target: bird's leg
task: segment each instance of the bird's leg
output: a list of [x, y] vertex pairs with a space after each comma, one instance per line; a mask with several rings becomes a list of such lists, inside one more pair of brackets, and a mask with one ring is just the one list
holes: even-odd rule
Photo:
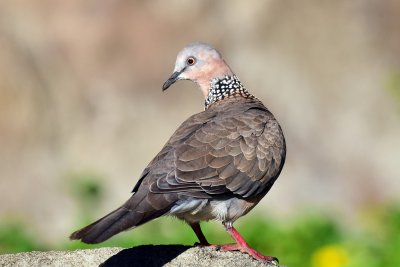
[[199, 223], [197, 222], [195, 223], [191, 223], [189, 224], [195, 233], [198, 238], [200, 242], [201, 243], [197, 243], [197, 241], [195, 244], [203, 246], [207, 246], [211, 245], [209, 243], [205, 237], [202, 231]]
[[218, 250], [233, 251], [240, 251], [246, 253], [250, 255], [254, 258], [261, 261], [271, 262], [276, 263], [274, 262], [279, 262], [277, 258], [272, 256], [265, 256], [249, 246], [244, 239], [240, 234], [232, 225], [232, 223], [223, 223], [225, 229], [231, 236], [236, 242], [235, 244], [211, 245], [207, 240], [204, 235], [198, 222], [194, 223], [189, 223], [189, 224], [195, 233], [198, 238], [200, 242], [195, 244], [202, 246], [207, 246]]
[[236, 242], [236, 244], [230, 244], [215, 246], [218, 249], [230, 251], [235, 250], [239, 250], [239, 251], [247, 253], [257, 260], [271, 262], [279, 262], [277, 258], [270, 256], [265, 256], [260, 253], [254, 249], [250, 247], [239, 233], [232, 225], [231, 223], [224, 223], [225, 230], [227, 231]]

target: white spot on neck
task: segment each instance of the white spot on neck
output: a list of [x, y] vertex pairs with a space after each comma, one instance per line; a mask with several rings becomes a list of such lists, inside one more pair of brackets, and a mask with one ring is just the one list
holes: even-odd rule
[[208, 95], [205, 101], [205, 110], [212, 104], [234, 95], [239, 95], [245, 98], [254, 98], [246, 89], [242, 84], [237, 76], [233, 75], [234, 76], [226, 76], [223, 78], [215, 78], [210, 81], [210, 87], [208, 91]]

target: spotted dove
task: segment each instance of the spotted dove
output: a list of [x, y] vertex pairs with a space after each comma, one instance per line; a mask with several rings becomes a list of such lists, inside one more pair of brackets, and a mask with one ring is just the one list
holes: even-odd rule
[[[265, 256], [250, 247], [232, 225], [238, 218], [248, 213], [268, 192], [281, 172], [285, 160], [286, 148], [283, 133], [277, 121], [268, 109], [255, 97], [248, 92], [223, 59], [218, 51], [208, 44], [194, 43], [187, 46], [178, 54], [173, 74], [164, 84], [161, 89], [165, 90], [178, 80], [191, 80], [197, 84], [205, 97], [205, 110], [190, 117], [179, 127], [161, 150], [144, 170], [132, 191], [133, 195], [119, 208], [93, 223], [73, 233], [70, 239], [79, 239], [83, 242], [92, 244], [101, 242], [124, 230], [131, 229], [163, 215], [171, 215], [183, 220], [191, 226], [202, 245], [224, 250], [241, 250], [262, 261], [276, 261], [275, 257]], [[201, 231], [199, 221], [220, 220], [227, 231], [237, 244], [210, 245]]]

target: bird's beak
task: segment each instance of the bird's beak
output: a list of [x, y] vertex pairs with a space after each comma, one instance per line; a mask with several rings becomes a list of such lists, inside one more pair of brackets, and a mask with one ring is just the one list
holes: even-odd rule
[[164, 91], [167, 89], [174, 83], [178, 80], [180, 79], [178, 78], [180, 74], [185, 70], [183, 69], [184, 70], [174, 72], [163, 85], [162, 88], [163, 92]]

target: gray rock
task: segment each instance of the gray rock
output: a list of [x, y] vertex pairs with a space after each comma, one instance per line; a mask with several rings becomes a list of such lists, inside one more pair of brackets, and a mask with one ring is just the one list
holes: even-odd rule
[[91, 266], [97, 266], [106, 260], [110, 257], [122, 250], [122, 248], [102, 248], [98, 249], [91, 249], [71, 251], [55, 251], [37, 252], [39, 251], [21, 253], [0, 255], [0, 266], [15, 266], [19, 267], [32, 266]]
[[238, 252], [228, 252], [216, 251], [209, 248], [178, 245], [145, 245], [127, 249], [112, 247], [114, 248], [85, 249], [87, 250], [65, 251], [31, 252], [0, 255], [0, 266], [15, 266], [19, 267], [32, 266], [72, 266], [99, 266], [103, 267], [118, 266], [162, 266], [175, 267], [192, 266], [223, 267], [228, 266], [233, 267], [237, 266], [260, 267], [276, 267], [276, 265], [258, 262], [246, 254]]

